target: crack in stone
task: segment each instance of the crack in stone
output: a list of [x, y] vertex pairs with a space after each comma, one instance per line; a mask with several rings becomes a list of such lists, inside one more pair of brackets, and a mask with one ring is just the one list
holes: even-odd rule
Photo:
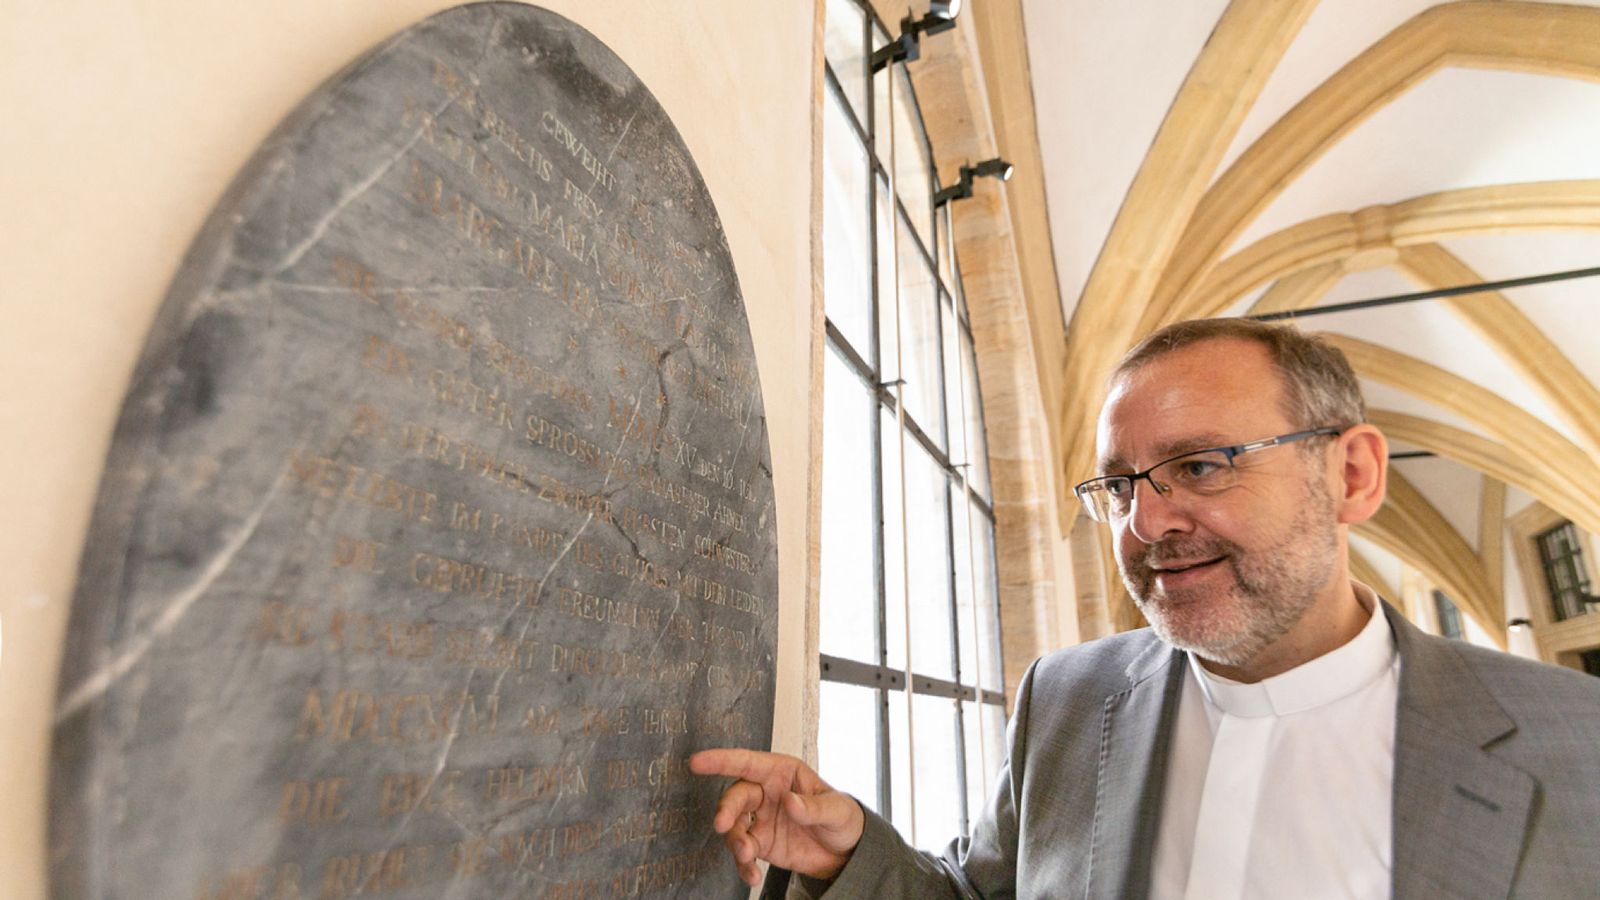
[[282, 469], [279, 476], [253, 511], [201, 571], [196, 581], [169, 600], [153, 623], [128, 642], [128, 646], [90, 676], [60, 704], [55, 715], [55, 721], [58, 725], [101, 696], [138, 664], [157, 640], [169, 633], [225, 570], [255, 531], [282, 483]]
[[[676, 547], [654, 536], [646, 540], [640, 532], [647, 529], [625, 525], [619, 518], [605, 517], [592, 507], [580, 524], [568, 513], [560, 513], [553, 528], [560, 530], [572, 529], [570, 536], [549, 561], [548, 567], [538, 578], [530, 599], [536, 604], [545, 597], [545, 606], [528, 606], [528, 601], [520, 598], [507, 609], [473, 610], [470, 618], [459, 619], [455, 624], [476, 631], [475, 637], [489, 636], [501, 641], [514, 635], [524, 640], [527, 634], [548, 631], [542, 636], [551, 642], [568, 640], [585, 641], [587, 632], [579, 632], [578, 627], [588, 627], [558, 620], [559, 604], [550, 603], [547, 597], [548, 581], [569, 558], [575, 557], [574, 548], [592, 526], [597, 530], [593, 545], [597, 552], [624, 553], [608, 535], [605, 525], [611, 525], [632, 551], [637, 566], [651, 561], [646, 558], [647, 553], [654, 555], [663, 563], [678, 559], [686, 560], [676, 572], [681, 582], [673, 590], [669, 573], [652, 576], [667, 579], [664, 583], [668, 586], [666, 596], [662, 596], [653, 583], [633, 583], [618, 590], [616, 596], [625, 597], [633, 596], [659, 610], [661, 602], [669, 602], [669, 615], [650, 641], [651, 633], [647, 631], [627, 632], [625, 647], [630, 655], [642, 651], [643, 658], [652, 662], [680, 663], [695, 659], [702, 668], [697, 670], [698, 679], [684, 684], [677, 678], [659, 677], [650, 681], [649, 666], [643, 678], [605, 676], [588, 683], [581, 681], [573, 682], [580, 670], [574, 665], [566, 675], [567, 690], [546, 691], [546, 678], [534, 679], [537, 662], [528, 663], [529, 657], [517, 653], [508, 667], [488, 654], [475, 653], [465, 666], [440, 671], [436, 681], [430, 674], [428, 690], [446, 690], [458, 683], [461, 691], [481, 692], [487, 689], [487, 696], [495, 698], [495, 702], [505, 702], [502, 730], [494, 736], [497, 754], [490, 763], [495, 766], [531, 765], [535, 763], [513, 761], [542, 757], [547, 750], [555, 754], [554, 759], [565, 765], [586, 761], [584, 757], [609, 748], [607, 740], [570, 726], [530, 739], [522, 717], [528, 707], [516, 708], [518, 704], [536, 704], [554, 694], [553, 705], [563, 712], [571, 709], [566, 704], [576, 702], [599, 705], [628, 703], [636, 706], [640, 712], [648, 705], [678, 705], [671, 699], [675, 695], [691, 712], [702, 709], [731, 713], [749, 697], [761, 698], [763, 690], [752, 685], [748, 680], [734, 692], [734, 699], [726, 705], [712, 702], [716, 697], [723, 696], [721, 684], [713, 688], [706, 678], [705, 666], [723, 658], [720, 646], [714, 653], [709, 642], [690, 643], [686, 641], [664, 651], [659, 646], [672, 635], [671, 622], [686, 607], [693, 613], [692, 627], [699, 622], [701, 615], [696, 595], [681, 584], [683, 575], [690, 571], [704, 571], [706, 564], [691, 557], [687, 546]], [[223, 267], [230, 277], [230, 282], [238, 286], [248, 281], [248, 285], [220, 290], [212, 289], [195, 299], [186, 320], [191, 321], [207, 308], [218, 304], [261, 300], [260, 314], [270, 331], [276, 317], [282, 317], [289, 326], [294, 324], [296, 314], [303, 309], [333, 309], [319, 300], [309, 299], [323, 295], [348, 294], [352, 292], [348, 286], [319, 282], [295, 283], [295, 270], [328, 237], [337, 222], [345, 220], [347, 229], [368, 216], [371, 207], [388, 204], [390, 198], [379, 184], [385, 177], [405, 173], [404, 156], [415, 150], [417, 142], [426, 135], [425, 126], [420, 125], [408, 136], [405, 127], [396, 127], [392, 121], [367, 144], [375, 152], [348, 161], [363, 167], [364, 175], [359, 171], [351, 178], [342, 177], [334, 184], [329, 186], [329, 193], [340, 191], [331, 201], [325, 195], [314, 198], [297, 199], [320, 186], [312, 184], [310, 176], [315, 172], [308, 154], [298, 154], [292, 141], [267, 149], [273, 156], [265, 170], [268, 174], [257, 179], [288, 196], [289, 201], [263, 211], [263, 206], [248, 206], [258, 200], [260, 195], [246, 195], [243, 210], [233, 220], [235, 225], [246, 215], [272, 216], [250, 238], [249, 242], [225, 243], [220, 250], [226, 254], [227, 265]], [[287, 465], [278, 474], [256, 506], [232, 533], [217, 535], [224, 543], [202, 564], [190, 567], [178, 576], [191, 581], [176, 592], [166, 592], [155, 598], [153, 623], [134, 629], [105, 655], [110, 658], [63, 701], [56, 714], [57, 723], [107, 699], [124, 705], [133, 696], [133, 712], [119, 721], [111, 721], [111, 728], [126, 728], [131, 736], [133, 726], [141, 721], [138, 698], [144, 684], [152, 679], [167, 676], [155, 663], [172, 639], [168, 633], [184, 634], [186, 629], [209, 614], [211, 607], [204, 608], [193, 617], [185, 618], [194, 605], [209, 596], [214, 600], [221, 592], [216, 585], [224, 573], [232, 572], [232, 582], [243, 582], [242, 572], [260, 553], [260, 543], [254, 544], [250, 554], [240, 557], [239, 553], [259, 530], [267, 509], [285, 484]], [[496, 828], [518, 816], [537, 814], [550, 819], [558, 819], [561, 814], [583, 809], [595, 799], [573, 791], [570, 786], [563, 786], [558, 793], [546, 793], [538, 796], [522, 793], [522, 799], [508, 799], [482, 805], [418, 804], [412, 805], [386, 828], [383, 822], [372, 823], [372, 832], [381, 836], [386, 829], [392, 842], [407, 833], [411, 822], [417, 822], [420, 830], [440, 829], [454, 838], [454, 833], [447, 830], [452, 828], [464, 836], [491, 836]], [[464, 728], [459, 712], [453, 727], [446, 730], [436, 743], [430, 740], [412, 756], [409, 747], [406, 756], [408, 771], [413, 763], [421, 763], [415, 768], [429, 793], [437, 790], [444, 774], [453, 765], [467, 773], [476, 774], [483, 761], [474, 757], [479, 748], [471, 731]], [[688, 428], [683, 429], [685, 434], [690, 433], [702, 410], [711, 408], [695, 402], [692, 389], [669, 391], [667, 366], [671, 354], [680, 353], [680, 359], [694, 365], [695, 349], [689, 346], [684, 335], [678, 335], [677, 340], [659, 355], [656, 367], [657, 384], [660, 398], [657, 422], [659, 435], [675, 416], [688, 419]], [[484, 33], [477, 60], [464, 68], [464, 73], [470, 77], [474, 85], [480, 84], [485, 72], [497, 79], [503, 73], [502, 58], [493, 54], [504, 44], [508, 30], [501, 27], [512, 19], [495, 11], [488, 29]], [[597, 495], [606, 499], [629, 498], [651, 510], [659, 508], [640, 484], [629, 480], [620, 468], [613, 466], [605, 469]], [[341, 659], [325, 659], [313, 673], [313, 684], [320, 690], [327, 679], [329, 691], [335, 689], [332, 680], [337, 676], [353, 680], [373, 674], [374, 670], [357, 663], [348, 655]], [[223, 701], [232, 701], [233, 694], [261, 688], [259, 684], [252, 686], [246, 669], [253, 670], [257, 659], [267, 652], [259, 645], [250, 648], [249, 666], [243, 656], [237, 656], [225, 661], [224, 672], [230, 663], [234, 673], [226, 679]], [[631, 124], [642, 113], [647, 115], [647, 131], [655, 124], [660, 111], [644, 90], [633, 96], [623, 95], [622, 99], [631, 100], [635, 108], [618, 134], [604, 162], [610, 164], [631, 133]], [[436, 285], [424, 287], [404, 287], [406, 291], [419, 295], [463, 296], [474, 293], [497, 295], [521, 295], [526, 290], [510, 287], [475, 284], [458, 286]], [[676, 468], [674, 460], [666, 459], [660, 446], [650, 441], [641, 441], [641, 450], [632, 453], [646, 456], [636, 465], [639, 472], [652, 471], [660, 477], [664, 468], [670, 472]], [[520, 884], [536, 883], [551, 876], [545, 864], [552, 861], [528, 854], [517, 861], [513, 876]], [[442, 623], [456, 619], [449, 611], [451, 599], [441, 597], [421, 600], [415, 607], [408, 604], [408, 609], [419, 609], [425, 622]], [[333, 516], [343, 508], [342, 501], [325, 498], [321, 500], [314, 498], [310, 501], [311, 513], [307, 524], [320, 527], [334, 521]], [[685, 532], [692, 532], [694, 537], [710, 534], [731, 542], [734, 533], [730, 523], [697, 522], [699, 514], [695, 514], [685, 522]], [[348, 452], [358, 459], [364, 454], [360, 447], [351, 448], [359, 440], [353, 432], [346, 432], [327, 453], [330, 458], [343, 461]], [[575, 562], [569, 569], [568, 579], [579, 585], [590, 579], [613, 578], [618, 574], [613, 567], [602, 564], [600, 575], [582, 567]], [[537, 573], [537, 559], [549, 552], [548, 544], [530, 551], [520, 547], [510, 552], [528, 571]], [[613, 849], [616, 856], [643, 861], [647, 859], [657, 839], [651, 834], [642, 845]], [[663, 779], [649, 792], [658, 797], [672, 796], [690, 791], [681, 780]], [[665, 302], [683, 302], [699, 295], [711, 295], [717, 293], [728, 279], [719, 276], [714, 282], [701, 288], [686, 290], [682, 295]], [[324, 121], [347, 113], [349, 108], [328, 103], [314, 111], [312, 122]], [[674, 756], [680, 756], [695, 739], [691, 736], [668, 738], [663, 749]], [[262, 264], [247, 264], [236, 259], [237, 254], [252, 248], [252, 244], [259, 246], [265, 259]], [[726, 255], [726, 239], [720, 237], [706, 242], [710, 247], [700, 249], [701, 255], [709, 259], [713, 250]], [[447, 888], [447, 896], [471, 894], [474, 889], [462, 881], [452, 881]], [[705, 490], [704, 485], [696, 482], [692, 462], [684, 471], [681, 481], [683, 488], [697, 487]], [[299, 446], [315, 453], [307, 443], [323, 433], [319, 424], [314, 435], [301, 425]], [[120, 782], [110, 801], [123, 803], [112, 818], [120, 818], [125, 812], [128, 795], [122, 792]], [[442, 116], [462, 95], [452, 95], [443, 100], [433, 112], [435, 118]], [[735, 424], [748, 434], [748, 427], [755, 414], [753, 402]], [[620, 457], [631, 438], [628, 428], [622, 430], [621, 439], [616, 444], [614, 456]], [[641, 392], [633, 398], [634, 415], [639, 415], [641, 409], [654, 402], [654, 397], [647, 402]], [[410, 533], [414, 525], [395, 525], [390, 535], [391, 541]], [[519, 674], [510, 692], [514, 697], [502, 697], [503, 681], [512, 674]], [[369, 207], [351, 207], [375, 187], [380, 187], [380, 192], [368, 201]], [[455, 743], [462, 737], [467, 737], [462, 760], [453, 759]], [[340, 324], [332, 314], [314, 316], [317, 325]], [[713, 422], [707, 428], [724, 428], [723, 418], [717, 415], [720, 410], [712, 409]], [[592, 429], [597, 444], [603, 444], [604, 426], [597, 423]], [[388, 664], [381, 659], [374, 663], [377, 675], [389, 674]], [[493, 321], [481, 324], [481, 334], [491, 335], [497, 330]], [[599, 299], [608, 304], [625, 302], [622, 298], [602, 293]], [[730, 299], [737, 304], [737, 284], [735, 280], [732, 290], [717, 299]], [[742, 440], [733, 449], [733, 465], [742, 459]], [[717, 838], [707, 835], [700, 840], [701, 847], [714, 847]], [[609, 631], [601, 641], [608, 650], [617, 642]], [[470, 306], [482, 306], [491, 301], [475, 299], [463, 301]], [[465, 537], [456, 541], [458, 552], [467, 554]], [[759, 621], [750, 634], [759, 639], [764, 634]], [[383, 155], [398, 143], [398, 149], [382, 161], [371, 157]], [[292, 300], [292, 292], [303, 292], [307, 297], [297, 303]], [[770, 677], [771, 652], [766, 652], [763, 658]], [[763, 444], [752, 444], [752, 454], [761, 456]], [[693, 889], [685, 884], [674, 892], [681, 896]], [[237, 739], [242, 743], [247, 736], [230, 734], [224, 735], [230, 740]], [[589, 189], [593, 192], [602, 176], [597, 173]], [[698, 180], [696, 173], [685, 171], [686, 180]], [[334, 243], [343, 243], [343, 233], [334, 233]], [[513, 321], [507, 318], [506, 330], [515, 332]], [[765, 510], [771, 511], [772, 503], [769, 491]], [[708, 366], [697, 369], [697, 373], [711, 374]], [[651, 543], [651, 551], [641, 550], [641, 543]], [[479, 276], [465, 275], [463, 280], [482, 280]], [[741, 349], [748, 351], [748, 331]], [[510, 749], [504, 755], [498, 752], [502, 744]], [[412, 59], [419, 65], [427, 65], [426, 59]], [[422, 153], [429, 159], [435, 158], [424, 147]], [[592, 473], [583, 479], [585, 486], [592, 481]], [[706, 792], [695, 787], [695, 796], [702, 796]], [[119, 707], [110, 707], [114, 718], [119, 712]], [[528, 324], [535, 324], [533, 314], [528, 315]], [[403, 243], [403, 250], [414, 250], [408, 243]], [[766, 464], [761, 469], [771, 480]], [[715, 610], [705, 606], [704, 611], [715, 614]], [[668, 393], [676, 393], [675, 399], [668, 400]], [[519, 473], [517, 479], [526, 484], [525, 478]], [[375, 514], [366, 513], [365, 523]], [[286, 359], [294, 360], [298, 357], [286, 354]], [[284, 493], [296, 493], [292, 486]], [[582, 564], [592, 564], [592, 560], [585, 559]], [[507, 334], [508, 341], [514, 338], [515, 334]], [[376, 538], [384, 535], [375, 533], [369, 536]], [[560, 683], [557, 679], [549, 679], [549, 683]], [[601, 517], [601, 523], [596, 526], [595, 519]], [[711, 574], [716, 575], [716, 568], [712, 565]], [[470, 40], [470, 31], [462, 36]], [[456, 58], [451, 50], [452, 66]], [[376, 773], [369, 771], [362, 774], [370, 776]], [[462, 48], [464, 53], [470, 53], [470, 48]], [[103, 864], [97, 871], [107, 871]], [[687, 404], [687, 409], [678, 409], [683, 404]], [[557, 862], [551, 868], [558, 868], [561, 863]], [[376, 389], [371, 389], [374, 395], [380, 392]], [[674, 370], [673, 375], [680, 374], [680, 370]], [[669, 506], [667, 515], [673, 514]], [[427, 774], [431, 762], [431, 775]], [[366, 166], [376, 166], [367, 171]], [[436, 814], [437, 821], [429, 814]], [[308, 355], [310, 350], [301, 350]]]
[[[631, 128], [631, 124], [637, 117], [639, 110], [635, 109], [625, 124], [623, 129], [601, 166], [610, 163]], [[600, 171], [606, 171], [599, 166], [589, 187], [589, 193], [592, 194], [600, 179]]]
[[[493, 14], [485, 28], [478, 56], [469, 68], [475, 76], [490, 52], [495, 34], [504, 18], [498, 12]], [[426, 126], [421, 123], [406, 144], [359, 187], [360, 191], [365, 191], [420, 139]], [[434, 762], [433, 770], [429, 778], [430, 790], [444, 770], [457, 737], [457, 729], [451, 729]], [[575, 541], [576, 534], [553, 562], [540, 582], [534, 596], [540, 596], [543, 592], [545, 581]], [[399, 837], [417, 811], [417, 807], [412, 807], [390, 830], [390, 834]], [[470, 687], [479, 670], [474, 666], [467, 670], [462, 681], [463, 692]], [[356, 197], [347, 195], [324, 220], [323, 230], [335, 214]], [[456, 100], [452, 95], [431, 114], [437, 120]], [[496, 696], [507, 672], [503, 669], [495, 681], [490, 696]], [[516, 614], [515, 604], [502, 621], [500, 627], [504, 628]], [[527, 633], [528, 626], [524, 625], [519, 640]], [[286, 268], [281, 266], [272, 273], [276, 274]], [[458, 826], [471, 833], [457, 821]]]
[[[343, 210], [369, 190], [404, 157], [422, 137], [426, 126], [420, 123], [412, 134], [394, 153], [379, 163], [370, 174], [341, 195], [334, 205], [315, 222], [307, 236], [294, 246], [288, 249], [278, 263], [267, 272], [268, 276], [276, 276], [292, 268], [317, 244], [321, 241]], [[435, 119], [444, 113], [456, 100], [451, 97], [430, 113]]]
[[[591, 510], [542, 575], [532, 596], [542, 597], [549, 579], [563, 560], [595, 520], [595, 513]], [[435, 783], [446, 767], [457, 736], [457, 731], [452, 729], [435, 759], [429, 783]], [[487, 833], [511, 816], [522, 810], [525, 806], [516, 806], [488, 820], [489, 824], [478, 833]], [[489, 695], [498, 696], [502, 685], [510, 670], [502, 669], [495, 675]], [[390, 835], [399, 836], [416, 811], [413, 807], [390, 830]], [[537, 617], [530, 611], [516, 637], [519, 642], [525, 639]], [[500, 622], [498, 631], [510, 624], [517, 614], [518, 607], [514, 606]], [[625, 428], [620, 441], [612, 453], [619, 457], [629, 438]], [[465, 675], [463, 688], [469, 686], [480, 669], [472, 666]], [[604, 494], [611, 481], [612, 473], [609, 469], [597, 493]], [[474, 833], [457, 822], [467, 833]]]

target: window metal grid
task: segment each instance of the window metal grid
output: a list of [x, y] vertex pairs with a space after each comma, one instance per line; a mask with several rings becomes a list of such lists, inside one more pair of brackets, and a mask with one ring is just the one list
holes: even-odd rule
[[1535, 540], [1545, 575], [1555, 621], [1561, 621], [1589, 612], [1586, 601], [1591, 595], [1591, 585], [1583, 557], [1579, 534], [1571, 522], [1565, 522], [1535, 536]]
[[[896, 785], [910, 774], [896, 771], [903, 748], [891, 746], [895, 733], [924, 735], [923, 724], [911, 725], [912, 709], [933, 700], [948, 701], [953, 734], [944, 746], [954, 757], [959, 829], [965, 834], [975, 810], [969, 808], [969, 778], [986, 778], [999, 766], [997, 733], [1004, 719], [998, 592], [993, 553], [994, 515], [986, 476], [972, 478], [974, 456], [986, 454], [976, 372], [971, 367], [973, 338], [948, 217], [930, 203], [937, 188], [930, 144], [903, 64], [893, 64], [875, 76], [865, 68], [872, 48], [888, 41], [885, 25], [860, 0], [828, 0], [828, 16], [860, 20], [860, 42], [852, 45], [830, 22], [825, 78], [830, 106], [828, 125], [840, 122], [865, 159], [865, 189], [857, 202], [866, 204], [867, 272], [865, 328], [837, 324], [832, 306], [825, 322], [827, 351], [837, 363], [825, 377], [845, 377], [845, 388], [865, 393], [873, 410], [865, 427], [871, 446], [865, 464], [871, 471], [871, 595], [851, 591], [853, 600], [871, 600], [871, 660], [823, 652], [819, 665], [824, 683], [873, 691], [877, 716], [871, 727], [876, 763], [875, 798], [862, 796], [883, 815], [895, 820]], [[890, 625], [897, 613], [889, 604], [911, 601], [890, 595], [891, 580], [900, 592], [912, 592], [913, 573], [891, 578], [887, 566], [899, 567], [898, 553], [891, 554], [886, 530], [899, 528], [889, 515], [912, 505], [911, 473], [920, 457], [942, 478], [942, 551], [948, 558], [930, 564], [943, 566], [948, 659], [935, 661], [909, 650], [912, 623], [902, 621], [911, 667], [897, 666]], [[904, 298], [886, 292], [881, 262], [892, 259], [893, 291], [900, 292], [907, 264], [931, 277], [927, 295], [933, 331], [923, 364], [929, 368], [921, 418], [906, 399], [907, 380], [917, 377], [886, 357], [895, 339], [884, 332], [905, 322]], [[900, 121], [879, 108], [880, 100], [897, 87], [890, 79], [905, 79], [895, 102], [909, 99], [910, 109], [895, 110], [909, 119], [917, 145], [911, 149], [927, 162], [925, 184], [895, 179], [896, 149], [885, 164], [880, 122], [895, 130]], [[986, 772], [966, 756], [971, 745], [986, 757]], [[852, 465], [824, 454], [825, 486], [829, 464]], [[982, 608], [982, 619], [963, 623], [960, 618]], [[917, 222], [914, 209], [927, 209], [928, 221]], [[960, 409], [953, 409], [952, 384], [957, 386]], [[910, 522], [898, 540], [912, 541]], [[996, 746], [996, 753], [983, 754], [986, 739]], [[913, 191], [930, 199], [908, 204]], [[884, 469], [894, 461], [898, 483]], [[903, 434], [904, 457], [894, 456]], [[964, 640], [989, 646], [979, 649], [962, 645]], [[949, 360], [948, 345], [964, 358]], [[893, 185], [892, 203], [881, 202]], [[913, 803], [923, 790], [907, 791]], [[830, 523], [824, 498], [824, 529]], [[894, 720], [896, 706], [907, 721]], [[825, 541], [823, 566], [830, 565]], [[892, 701], [901, 695], [917, 703]]]
[[1440, 635], [1445, 637], [1460, 640], [1464, 640], [1464, 632], [1459, 610], [1453, 601], [1441, 591], [1435, 589], [1432, 593]]

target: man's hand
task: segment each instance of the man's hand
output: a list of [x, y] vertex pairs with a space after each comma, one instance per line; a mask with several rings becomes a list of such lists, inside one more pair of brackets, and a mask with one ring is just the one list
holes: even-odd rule
[[689, 758], [690, 769], [697, 774], [729, 776], [739, 779], [722, 794], [713, 823], [714, 831], [725, 836], [725, 842], [736, 862], [741, 878], [753, 887], [760, 881], [757, 859], [819, 879], [830, 880], [846, 865], [863, 832], [865, 815], [852, 797], [834, 790], [800, 760], [790, 756], [739, 749], [717, 749], [698, 752]]

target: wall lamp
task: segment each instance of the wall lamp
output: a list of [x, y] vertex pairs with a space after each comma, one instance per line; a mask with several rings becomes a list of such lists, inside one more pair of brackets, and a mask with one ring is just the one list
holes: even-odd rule
[[893, 62], [918, 60], [920, 56], [920, 37], [925, 34], [936, 34], [953, 28], [963, 0], [933, 0], [928, 13], [920, 19], [913, 19], [909, 12], [901, 23], [901, 34], [895, 40], [873, 52], [870, 61], [870, 71], [876, 72]]
[[957, 183], [938, 191], [934, 196], [933, 201], [936, 206], [954, 200], [973, 197], [973, 181], [975, 177], [996, 177], [1003, 181], [1008, 181], [1013, 172], [1013, 165], [1001, 158], [997, 157], [979, 163], [974, 166], [961, 165]]
[[1520, 633], [1531, 627], [1532, 623], [1529, 619], [1520, 617], [1511, 619], [1507, 624], [1510, 631], [1514, 633]]

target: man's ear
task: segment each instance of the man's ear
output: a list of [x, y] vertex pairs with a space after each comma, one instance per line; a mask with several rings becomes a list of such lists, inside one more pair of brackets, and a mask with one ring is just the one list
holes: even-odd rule
[[1343, 432], [1337, 439], [1335, 461], [1340, 467], [1337, 483], [1343, 491], [1337, 498], [1338, 520], [1341, 524], [1354, 524], [1364, 522], [1376, 513], [1385, 498], [1387, 478], [1388, 456], [1387, 440], [1377, 428], [1368, 424], [1359, 424]]

